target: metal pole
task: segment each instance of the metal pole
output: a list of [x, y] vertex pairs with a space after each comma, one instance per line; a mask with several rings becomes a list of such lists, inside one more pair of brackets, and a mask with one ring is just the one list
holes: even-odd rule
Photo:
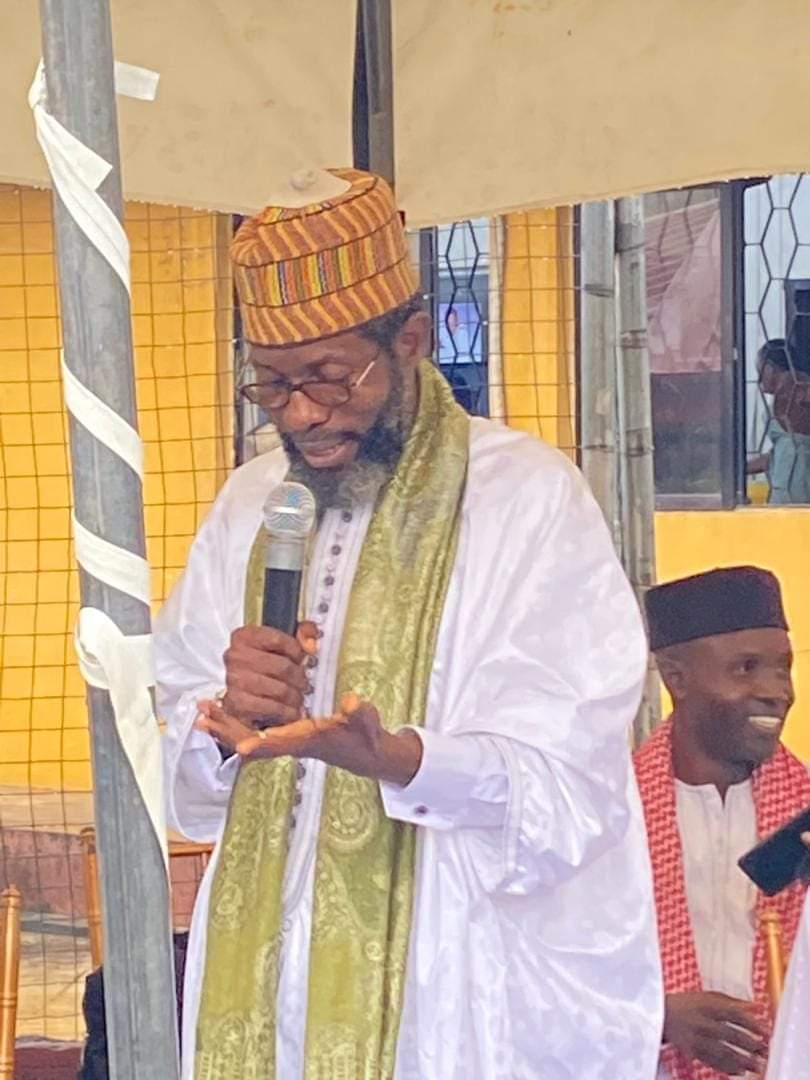
[[362, 28], [364, 43], [368, 113], [368, 170], [385, 178], [393, 187], [395, 180], [395, 166], [393, 122], [393, 70], [391, 0], [361, 0]]
[[[90, 688], [89, 693], [95, 812], [102, 881], [106, 1023], [111, 1076], [118, 1080], [173, 1080], [178, 1076], [175, 995], [167, 877], [156, 837], [117, 734], [108, 692]], [[129, 297], [121, 281], [80, 229], [55, 194], [55, 218], [65, 362], [81, 382], [135, 427], [136, 412]], [[108, 0], [40, 0], [49, 110], [70, 132], [114, 167], [98, 192], [120, 219], [123, 211]], [[71, 417], [70, 440], [75, 514], [83, 526], [114, 544], [143, 556], [145, 549], [141, 483], [127, 465]], [[81, 572], [81, 604], [105, 610], [125, 634], [149, 633], [150, 615], [147, 605]]]
[[505, 264], [505, 223], [502, 216], [490, 218], [489, 238], [488, 327], [487, 381], [488, 385], [488, 413], [491, 419], [506, 421], [505, 373], [503, 359], [503, 328], [502, 311], [503, 279]]
[[[617, 317], [618, 321], [618, 407], [620, 439], [620, 460], [621, 522], [623, 562], [643, 610], [643, 595], [656, 579], [654, 519], [655, 505], [650, 369], [648, 348], [643, 203], [641, 197], [633, 196], [616, 200], [616, 262], [618, 293]], [[660, 691], [656, 672], [650, 659], [644, 697], [635, 725], [636, 745], [648, 735], [660, 720]]]
[[616, 426], [616, 381], [615, 362], [616, 322], [614, 268], [615, 225], [613, 202], [584, 203], [581, 210], [580, 373], [580, 403], [581, 463], [583, 472], [606, 519], [618, 551], [621, 552], [621, 537], [618, 521]]

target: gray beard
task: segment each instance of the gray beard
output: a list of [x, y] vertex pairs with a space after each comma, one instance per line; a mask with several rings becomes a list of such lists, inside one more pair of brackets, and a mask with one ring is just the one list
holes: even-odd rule
[[311, 467], [297, 449], [289, 436], [282, 434], [281, 438], [290, 464], [288, 479], [304, 484], [315, 496], [319, 515], [329, 508], [346, 509], [358, 505], [376, 501], [380, 491], [393, 475], [403, 451], [409, 425], [404, 414], [402, 378], [398, 368], [393, 362], [390, 367], [391, 375], [391, 392], [373, 425], [360, 441], [357, 455], [351, 463], [340, 469], [319, 469]]

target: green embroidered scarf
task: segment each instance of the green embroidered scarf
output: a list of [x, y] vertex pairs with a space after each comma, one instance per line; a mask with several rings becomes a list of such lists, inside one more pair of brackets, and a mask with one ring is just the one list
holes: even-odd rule
[[[416, 840], [414, 827], [386, 818], [377, 783], [331, 767], [327, 773], [317, 848], [304, 1071], [306, 1080], [388, 1080], [392, 1075], [402, 1003], [411, 916]], [[469, 420], [434, 367], [425, 361], [420, 369], [420, 405], [400, 462], [372, 517], [358, 564], [346, 618], [337, 676], [336, 699], [349, 689], [375, 704], [387, 729], [424, 723], [427, 691], [442, 610], [455, 557], [468, 454]], [[276, 1003], [281, 925], [281, 893], [295, 783], [292, 758], [245, 763], [234, 787], [210, 901], [205, 969], [197, 1028], [194, 1080], [281, 1080], [275, 1069]], [[257, 620], [260, 603], [260, 574], [247, 573], [245, 620]], [[266, 535], [261, 529], [250, 561], [260, 569]]]

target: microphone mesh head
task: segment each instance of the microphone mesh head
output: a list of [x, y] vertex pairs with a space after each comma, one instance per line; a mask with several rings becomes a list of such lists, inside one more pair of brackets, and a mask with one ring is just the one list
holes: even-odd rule
[[264, 526], [270, 534], [283, 538], [302, 539], [306, 538], [312, 529], [316, 513], [316, 505], [314, 496], [306, 486], [293, 482], [282, 482], [268, 495], [263, 507]]

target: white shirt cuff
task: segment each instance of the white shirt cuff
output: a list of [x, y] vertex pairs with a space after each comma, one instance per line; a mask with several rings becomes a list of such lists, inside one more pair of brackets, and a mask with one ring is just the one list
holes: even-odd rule
[[422, 728], [408, 727], [421, 739], [423, 751], [419, 770], [406, 787], [381, 782], [380, 787], [384, 808], [389, 818], [428, 827], [446, 830], [458, 827], [498, 828], [503, 826], [506, 816], [510, 785], [505, 762], [496, 742], [490, 736], [474, 734], [446, 734]]

